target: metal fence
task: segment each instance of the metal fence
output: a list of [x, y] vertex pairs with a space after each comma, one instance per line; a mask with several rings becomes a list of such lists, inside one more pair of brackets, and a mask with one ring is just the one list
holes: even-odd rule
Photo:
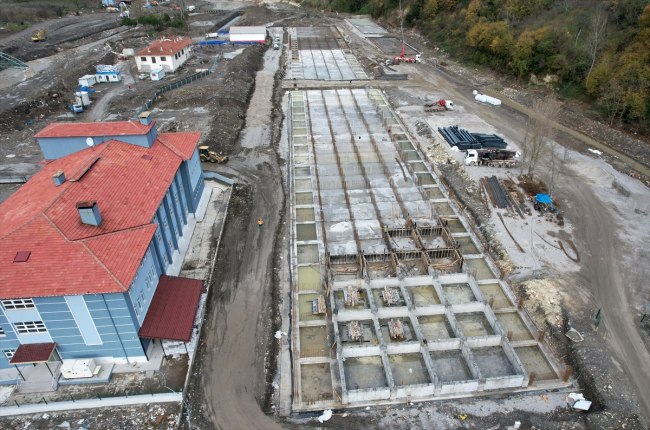
[[175, 83], [162, 88], [154, 93], [152, 99], [146, 103], [144, 105], [136, 114], [131, 120], [137, 120], [138, 116], [143, 112], [149, 110], [152, 105], [157, 101], [158, 97], [164, 93], [180, 87], [184, 85], [202, 78], [214, 72], [216, 69], [223, 55], [223, 51], [217, 56], [215, 61], [213, 65], [210, 69], [194, 75]]

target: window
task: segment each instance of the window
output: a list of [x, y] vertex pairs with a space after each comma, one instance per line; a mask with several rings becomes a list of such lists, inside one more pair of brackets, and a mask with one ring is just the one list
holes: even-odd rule
[[152, 281], [151, 279], [151, 275], [149, 274], [146, 281], [148, 291], [151, 291], [151, 285]]
[[155, 57], [151, 57], [151, 62], [155, 64], [156, 62], [156, 58]]
[[6, 337], [6, 335], [3, 329], [2, 328], [1, 326], [0, 329], [0, 337]]
[[160, 243], [162, 243], [163, 242], [162, 237], [159, 229], [158, 231], [157, 229], [156, 234]]
[[146, 257], [142, 259], [140, 264], [140, 268], [143, 268], [144, 266], [145, 259]]
[[142, 289], [140, 292], [140, 297], [142, 298], [142, 302], [145, 303], [147, 302], [145, 301], [147, 301], [143, 291]]
[[151, 257], [151, 249], [149, 249], [151, 248], [147, 249], [146, 256], [147, 258]]
[[160, 60], [161, 62], [165, 62], [166, 61], [166, 57], [161, 57]]
[[35, 306], [32, 299], [28, 298], [22, 299], [16, 299], [2, 300], [3, 307], [7, 310], [17, 310], [21, 309], [34, 308]]
[[164, 224], [165, 228], [169, 228], [168, 225], [166, 217], [164, 220]]
[[139, 313], [137, 309], [138, 308], [134, 308], [135, 313], [137, 318], [139, 318]]
[[47, 329], [42, 321], [36, 321], [32, 322], [28, 322], [14, 323], [16, 329], [19, 334], [25, 334], [40, 333], [47, 332]]
[[16, 351], [16, 349], [9, 349], [7, 350], [2, 351], [9, 362], [13, 357]]
[[178, 236], [178, 232], [176, 227], [174, 224], [174, 227], [173, 227], [175, 235]]
[[139, 298], [138, 297], [137, 302], [138, 306], [140, 309], [141, 311], [143, 308], [142, 304], [141, 302]]
[[166, 253], [163, 253], [163, 257], [165, 264], [168, 264], [169, 263], [168, 260]]
[[175, 55], [175, 59], [178, 59], [179, 54], [177, 52]]
[[132, 281], [132, 282], [129, 289], [129, 294], [132, 295], [132, 292], [135, 285], [135, 281]]
[[170, 238], [168, 242], [169, 242], [170, 249], [173, 250], [174, 248], [173, 244]]
[[141, 57], [141, 62], [146, 62], [146, 57]]

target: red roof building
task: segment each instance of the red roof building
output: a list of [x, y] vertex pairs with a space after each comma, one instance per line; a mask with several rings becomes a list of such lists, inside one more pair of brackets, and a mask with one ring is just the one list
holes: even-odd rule
[[168, 39], [158, 40], [135, 54], [136, 64], [139, 72], [149, 72], [161, 68], [166, 72], [173, 72], [185, 63], [192, 55], [192, 47], [193, 39], [173, 38], [175, 39]]
[[[31, 297], [73, 294], [126, 292], [157, 229], [157, 224], [151, 224], [177, 176], [182, 163], [190, 161], [195, 153], [201, 133], [160, 133], [150, 148], [112, 140], [47, 163], [38, 173], [0, 206], [0, 299], [19, 297]], [[98, 226], [84, 224], [75, 204], [88, 200], [95, 201], [102, 219]], [[44, 135], [58, 129], [60, 133], [67, 129], [76, 134], [78, 127], [48, 127], [39, 134]], [[16, 253], [30, 250], [28, 261], [14, 264]], [[51, 177], [62, 170], [67, 180], [58, 187]], [[191, 193], [185, 192], [185, 200], [191, 200]], [[184, 192], [176, 186], [174, 193]], [[116, 126], [105, 123], [107, 129]]]
[[[17, 381], [22, 375], [16, 366], [46, 360], [52, 355], [66, 359], [96, 359], [100, 361], [126, 364], [148, 360], [156, 333], [173, 338], [186, 338], [201, 290], [201, 281], [178, 279], [169, 285], [169, 277], [179, 273], [200, 207], [205, 209], [210, 192], [206, 191], [197, 147], [202, 133], [158, 133], [148, 113], [142, 113], [139, 122], [91, 123], [62, 123], [50, 125], [36, 135], [45, 157], [41, 170], [0, 206], [0, 329], [3, 336], [0, 369], [15, 369]], [[150, 321], [177, 321], [173, 329], [160, 332], [150, 325], [151, 338], [136, 337], [146, 319]], [[179, 315], [164, 313], [167, 308], [180, 311]]]

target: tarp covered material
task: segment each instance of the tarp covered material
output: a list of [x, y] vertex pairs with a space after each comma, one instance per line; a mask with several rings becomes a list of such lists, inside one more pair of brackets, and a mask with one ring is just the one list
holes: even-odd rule
[[536, 196], [536, 200], [538, 203], [542, 203], [551, 205], [551, 209], [553, 209], [552, 202], [550, 196], [546, 194], [537, 194]]

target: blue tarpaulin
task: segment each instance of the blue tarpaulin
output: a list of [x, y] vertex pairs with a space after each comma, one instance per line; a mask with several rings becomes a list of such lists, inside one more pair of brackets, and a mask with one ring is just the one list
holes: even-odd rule
[[550, 196], [546, 194], [537, 194], [536, 197], [536, 201], [539, 203], [549, 204], [551, 208], [552, 211], [553, 209], [552, 202]]
[[199, 44], [202, 45], [220, 44], [224, 44], [229, 42], [226, 40], [209, 40], [207, 41], [200, 41]]

